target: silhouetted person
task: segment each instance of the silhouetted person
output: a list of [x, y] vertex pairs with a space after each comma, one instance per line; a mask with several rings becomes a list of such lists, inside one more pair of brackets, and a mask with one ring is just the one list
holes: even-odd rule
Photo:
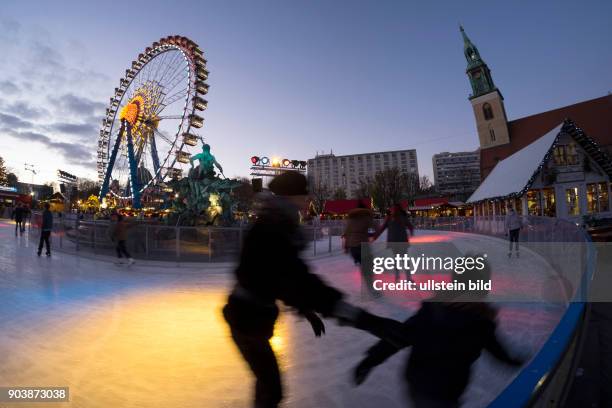
[[[521, 365], [523, 360], [511, 357], [496, 337], [496, 310], [486, 302], [487, 291], [467, 291], [458, 293], [450, 292], [441, 292], [424, 302], [417, 313], [404, 322], [404, 333], [408, 341], [404, 346], [412, 346], [412, 350], [408, 358], [404, 373], [408, 393], [412, 402], [411, 407], [435, 408], [460, 407], [460, 398], [469, 382], [471, 365], [478, 359], [483, 349], [487, 351], [500, 361], [512, 365]], [[354, 370], [354, 380], [358, 385], [364, 382], [371, 370], [402, 349], [385, 341], [380, 341], [368, 350], [365, 357]], [[490, 280], [490, 267], [486, 264], [482, 271], [472, 270], [459, 275], [453, 273], [456, 281], [465, 283], [469, 280]]]
[[41, 256], [43, 246], [43, 242], [46, 247], [46, 256], [51, 256], [50, 245], [50, 236], [52, 231], [53, 225], [53, 215], [49, 209], [50, 207], [49, 203], [44, 203], [44, 210], [42, 214], [41, 232], [37, 254], [39, 256]]
[[514, 207], [510, 207], [507, 214], [505, 218], [505, 228], [509, 237], [509, 248], [508, 257], [511, 257], [512, 253], [513, 241], [515, 244], [515, 252], [517, 259], [519, 256], [519, 234], [522, 227], [522, 220], [521, 216], [516, 213]]
[[[398, 254], [404, 255], [407, 251], [409, 240], [408, 230], [410, 235], [414, 235], [414, 228], [406, 212], [400, 204], [395, 204], [386, 216], [384, 221], [378, 230], [374, 239], [376, 239], [387, 229], [387, 248], [393, 252], [394, 256]], [[395, 280], [399, 281], [399, 272], [396, 268], [395, 273]], [[406, 276], [407, 280], [412, 280], [410, 273], [406, 270]]]
[[[350, 254], [355, 264], [362, 265], [362, 244], [368, 244], [370, 236], [369, 230], [374, 227], [372, 211], [365, 206], [360, 200], [356, 208], [348, 212], [345, 228], [343, 235], [344, 241], [344, 250]], [[372, 282], [371, 268], [361, 268], [363, 283], [371, 294], [376, 297], [380, 296], [380, 292], [373, 289]]]
[[224, 316], [230, 327], [233, 340], [256, 378], [254, 406], [258, 408], [276, 407], [282, 398], [281, 378], [275, 355], [269, 343], [279, 311], [275, 301], [279, 300], [294, 308], [309, 321], [317, 337], [325, 332], [324, 325], [317, 313], [327, 317], [336, 317], [343, 323], [386, 338], [394, 344], [402, 344], [394, 335], [402, 328], [400, 323], [372, 315], [343, 301], [343, 294], [326, 283], [316, 275], [309, 272], [308, 267], [298, 254], [305, 248], [307, 241], [302, 233], [299, 223], [299, 210], [307, 207], [307, 182], [304, 176], [296, 172], [287, 172], [274, 178], [268, 187], [275, 195], [266, 199], [257, 212], [256, 218], [245, 236], [238, 265], [235, 271], [236, 283], [223, 310]]
[[24, 225], [26, 214], [27, 212], [22, 203], [18, 203], [17, 206], [14, 211], [15, 227], [15, 235], [19, 233], [23, 233], [25, 229]]
[[123, 264], [122, 258], [124, 255], [127, 259], [128, 265], [132, 265], [134, 263], [134, 259], [131, 256], [127, 250], [126, 244], [127, 238], [127, 231], [129, 227], [121, 214], [115, 213], [111, 217], [114, 222], [111, 226], [111, 240], [116, 243], [116, 251], [118, 259], [119, 259], [118, 263]]

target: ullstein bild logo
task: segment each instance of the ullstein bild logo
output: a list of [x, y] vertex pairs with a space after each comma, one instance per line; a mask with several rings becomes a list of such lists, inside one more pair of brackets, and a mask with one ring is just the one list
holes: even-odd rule
[[411, 274], [415, 274], [419, 271], [451, 271], [458, 274], [462, 274], [467, 271], [471, 271], [475, 270], [482, 271], [485, 267], [486, 254], [475, 257], [470, 256], [460, 257], [432, 257], [421, 254], [421, 256], [413, 257], [406, 254], [398, 254], [393, 257], [374, 257], [372, 272], [375, 274], [381, 274], [387, 271], [406, 271]]

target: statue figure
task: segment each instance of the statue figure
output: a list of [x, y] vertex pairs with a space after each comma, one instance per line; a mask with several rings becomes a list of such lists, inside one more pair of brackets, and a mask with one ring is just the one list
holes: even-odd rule
[[[219, 223], [223, 225], [230, 225], [233, 219], [233, 198], [231, 193], [234, 188], [240, 185], [240, 181], [227, 179], [224, 174], [221, 166], [210, 152], [210, 145], [203, 143], [202, 152], [190, 158], [191, 168], [187, 177], [176, 181], [174, 187], [178, 194], [173, 203], [173, 207], [180, 215], [178, 221], [184, 225], [197, 225], [198, 221], [203, 222], [207, 225], [211, 225]], [[194, 167], [195, 160], [199, 161], [199, 165]], [[215, 173], [215, 167], [220, 174]]]
[[214, 170], [214, 166], [218, 169], [221, 175], [225, 177], [221, 166], [216, 160], [214, 156], [210, 152], [210, 145], [204, 143], [202, 149], [202, 153], [194, 155], [190, 157], [190, 162], [192, 170], [194, 170], [194, 166], [193, 164], [195, 160], [199, 160], [198, 173], [198, 179], [209, 178], [214, 178], [215, 175]]

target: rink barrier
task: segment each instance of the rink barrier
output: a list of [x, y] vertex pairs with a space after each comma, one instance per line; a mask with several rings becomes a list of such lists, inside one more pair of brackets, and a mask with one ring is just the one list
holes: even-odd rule
[[[585, 230], [575, 223], [562, 219], [546, 217], [522, 216], [524, 228], [520, 232], [520, 240], [524, 242], [533, 242], [568, 243], [576, 249], [576, 243], [584, 244], [584, 267], [574, 292], [568, 300], [568, 306], [556, 327], [539, 351], [521, 371], [490, 404], [490, 408], [563, 406], [563, 400], [567, 395], [581, 351], [581, 345], [586, 332], [585, 317], [589, 287], [596, 265], [596, 248]], [[486, 217], [418, 218], [411, 219], [416, 228], [481, 234], [501, 238], [505, 236], [505, 218], [501, 216], [484, 216]], [[557, 265], [556, 272], [563, 278], [563, 257], [570, 254], [540, 253], [551, 265]]]
[[[137, 259], [183, 262], [231, 262], [237, 259], [245, 233], [248, 229], [248, 225], [239, 225], [231, 227], [199, 226], [171, 226], [144, 221], [130, 221], [127, 244], [128, 251]], [[60, 217], [55, 214], [53, 232], [51, 242], [52, 248], [74, 253], [87, 252], [96, 254], [114, 256], [114, 245], [108, 234], [110, 224], [108, 220], [79, 219], [73, 213]], [[307, 247], [304, 252], [308, 258], [341, 253], [340, 237], [344, 228], [339, 226], [319, 225], [304, 225], [304, 234], [307, 240]], [[29, 236], [37, 241], [40, 234], [41, 213], [34, 213], [32, 227], [35, 232]]]

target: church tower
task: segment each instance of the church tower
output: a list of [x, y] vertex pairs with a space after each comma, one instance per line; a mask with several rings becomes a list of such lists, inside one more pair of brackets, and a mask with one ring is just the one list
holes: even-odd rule
[[505, 109], [501, 92], [494, 85], [489, 68], [480, 56], [479, 51], [467, 36], [462, 26], [459, 27], [464, 41], [464, 52], [467, 63], [467, 67], [466, 72], [468, 76], [472, 90], [472, 93], [469, 98], [473, 107], [475, 116], [481, 149], [507, 144], [510, 140]]

